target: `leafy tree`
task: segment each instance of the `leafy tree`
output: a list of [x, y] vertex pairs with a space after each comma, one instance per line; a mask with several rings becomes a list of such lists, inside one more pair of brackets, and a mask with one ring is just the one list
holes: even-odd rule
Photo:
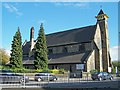
[[13, 36], [12, 47], [10, 61], [10, 65], [11, 63], [12, 68], [22, 68], [22, 44], [21, 35], [19, 27], [18, 26], [18, 30], [15, 34], [15, 36]]
[[120, 61], [113, 61], [112, 63], [113, 67], [112, 69], [113, 73], [115, 73], [115, 69], [117, 66], [118, 70], [118, 73], [120, 73]]
[[92, 74], [97, 73], [99, 71], [96, 69], [94, 69], [89, 72]]
[[37, 41], [35, 46], [35, 50], [34, 59], [35, 57], [34, 64], [36, 69], [47, 69], [48, 67], [48, 61], [47, 50], [46, 39], [44, 31], [43, 24], [41, 24], [40, 29], [38, 35]]
[[0, 48], [0, 64], [3, 65], [4, 65], [9, 62], [10, 57], [7, 53], [5, 49]]

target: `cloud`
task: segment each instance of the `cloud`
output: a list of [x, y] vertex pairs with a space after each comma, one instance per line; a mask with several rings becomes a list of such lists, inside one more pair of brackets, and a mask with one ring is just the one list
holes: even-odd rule
[[54, 2], [55, 6], [67, 6], [80, 7], [88, 7], [90, 5], [86, 2], [76, 2], [78, 3], [69, 2], [65, 3], [67, 2], [55, 2], [55, 4]]
[[120, 46], [112, 46], [114, 47], [110, 48], [110, 52], [112, 61], [116, 60], [120, 60], [120, 55], [119, 57], [120, 50]]
[[19, 16], [23, 15], [23, 13], [18, 10], [15, 6], [7, 3], [3, 4], [3, 5], [9, 12], [14, 13], [15, 13]]

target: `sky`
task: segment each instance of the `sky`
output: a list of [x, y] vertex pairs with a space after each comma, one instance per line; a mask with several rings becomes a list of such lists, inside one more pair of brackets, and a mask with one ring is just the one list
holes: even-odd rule
[[96, 17], [100, 10], [101, 9], [103, 9], [104, 13], [106, 13], [109, 17], [108, 22], [108, 26], [109, 36], [110, 46], [111, 56], [113, 60], [118, 60], [118, 47], [119, 49], [118, 42], [118, 3], [116, 2], [2, 2], [0, 6], [0, 9], [2, 6], [2, 16], [1, 15], [2, 19], [2, 31], [0, 31], [1, 34], [2, 32], [2, 41], [0, 41], [0, 47], [1, 47], [7, 50], [6, 51], [10, 52], [11, 48], [12, 41], [16, 31], [19, 26], [22, 37], [22, 42], [23, 44], [25, 40], [29, 41], [30, 39], [30, 28], [33, 27], [34, 27], [35, 31], [34, 38], [36, 39], [38, 35], [38, 31], [40, 27], [40, 24], [43, 23], [46, 35], [47, 34], [61, 31], [70, 30], [68, 29], [83, 27], [96, 24], [96, 20], [95, 15]]

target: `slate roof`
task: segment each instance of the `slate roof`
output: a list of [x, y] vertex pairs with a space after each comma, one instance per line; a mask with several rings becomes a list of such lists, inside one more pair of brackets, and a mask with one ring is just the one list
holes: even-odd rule
[[[73, 64], [73, 63], [84, 63], [84, 61], [86, 61], [87, 57], [89, 57], [90, 54], [91, 54], [92, 51], [83, 52], [83, 53], [77, 52], [77, 53], [69, 53], [65, 55], [58, 54], [58, 55], [52, 55], [49, 58], [51, 59], [49, 59], [49, 64], [71, 64], [72, 63]], [[51, 57], [51, 58], [50, 58]]]
[[[77, 28], [73, 29], [60, 32], [58, 32], [46, 35], [47, 45], [48, 47], [51, 46], [63, 45], [76, 43], [89, 42], [93, 40], [94, 38], [95, 33], [96, 29], [96, 25], [92, 25], [90, 26], [79, 28]], [[84, 53], [78, 52], [68, 53], [52, 54], [49, 55], [49, 64], [61, 64], [70, 63], [68, 64], [73, 63], [83, 63], [89, 55], [90, 55], [91, 51], [86, 51], [88, 52], [82, 52]], [[34, 62], [34, 58], [33, 56], [31, 57], [24, 56], [23, 59], [23, 64], [33, 64]], [[30, 42], [26, 42], [23, 46], [23, 54], [28, 54], [30, 49]], [[36, 42], [35, 40], [34, 42]]]
[[[89, 51], [81, 53], [79, 52], [68, 53], [64, 54], [66, 53], [60, 54], [53, 54], [49, 55], [49, 62], [47, 63], [52, 64], [68, 64], [73, 63], [71, 64], [76, 63], [84, 63], [85, 60], [86, 62], [86, 58], [90, 55], [92, 51]], [[34, 62], [34, 58], [33, 57], [29, 58], [27, 57], [25, 61], [25, 59], [23, 60], [23, 64], [33, 64]]]
[[26, 57], [22, 58], [25, 60], [23, 60], [23, 64], [34, 64], [34, 57], [33, 56], [31, 57]]
[[29, 54], [30, 46], [30, 42], [26, 42], [26, 44], [22, 46], [23, 54]]
[[[94, 38], [95, 33], [96, 29], [96, 25], [93, 25], [89, 26], [80, 28], [70, 29], [72, 30], [67, 30], [60, 32], [58, 32], [46, 35], [47, 45], [48, 47], [53, 46], [62, 45], [76, 43], [89, 42], [93, 40]], [[26, 43], [23, 47], [23, 54], [27, 54], [26, 53], [28, 54], [30, 49], [30, 42], [26, 42]]]
[[46, 35], [47, 42], [48, 48], [50, 46], [63, 45], [72, 43], [76, 43], [87, 42], [92, 41], [94, 38], [95, 31], [96, 29], [96, 25], [92, 25], [90, 26], [79, 28], [68, 30], [61, 32], [54, 33]]

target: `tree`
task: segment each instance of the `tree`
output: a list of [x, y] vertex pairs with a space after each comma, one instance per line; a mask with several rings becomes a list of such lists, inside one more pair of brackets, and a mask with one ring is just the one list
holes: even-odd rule
[[118, 69], [118, 73], [120, 73], [120, 61], [112, 61], [113, 68], [112, 69], [114, 74], [116, 70], [116, 66]]
[[1, 48], [0, 49], [0, 64], [3, 65], [4, 65], [9, 62], [10, 57], [7, 53], [5, 49]]
[[15, 36], [13, 36], [12, 47], [10, 61], [10, 63], [13, 68], [22, 68], [22, 44], [21, 35], [19, 27], [18, 26], [18, 30], [15, 34]]
[[40, 29], [38, 35], [37, 41], [35, 45], [35, 50], [34, 59], [35, 57], [34, 64], [36, 69], [47, 69], [48, 67], [48, 60], [47, 51], [46, 38], [44, 31], [43, 24], [41, 24]]

